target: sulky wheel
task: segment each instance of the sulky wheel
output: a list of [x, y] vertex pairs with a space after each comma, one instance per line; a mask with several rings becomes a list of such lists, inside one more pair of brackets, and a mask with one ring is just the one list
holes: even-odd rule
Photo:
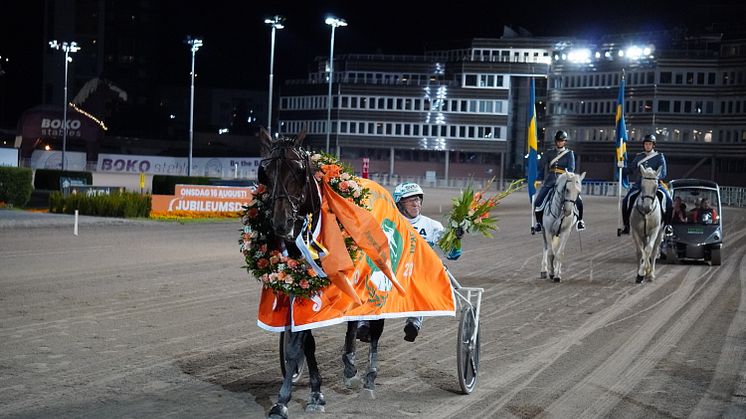
[[473, 307], [466, 307], [461, 310], [461, 315], [459, 325], [457, 347], [457, 360], [459, 384], [464, 394], [470, 394], [476, 386], [479, 365], [480, 343], [480, 332], [474, 333], [476, 327], [475, 310]]
[[[289, 334], [281, 331], [279, 342], [279, 349], [280, 363], [282, 375], [284, 378], [286, 371], [286, 365], [284, 353], [284, 348], [287, 342], [286, 341]], [[306, 366], [306, 361], [305, 356], [302, 356], [293, 374], [292, 381], [294, 384], [298, 382], [304, 371]]]

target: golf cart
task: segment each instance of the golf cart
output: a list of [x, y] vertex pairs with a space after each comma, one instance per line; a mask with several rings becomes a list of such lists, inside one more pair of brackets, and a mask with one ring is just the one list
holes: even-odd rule
[[668, 185], [674, 204], [674, 215], [672, 221], [673, 235], [664, 239], [665, 259], [670, 263], [676, 263], [680, 260], [709, 262], [712, 266], [721, 264], [721, 251], [723, 235], [722, 220], [722, 209], [720, 203], [720, 192], [718, 184], [712, 181], [696, 179], [680, 179], [671, 181]]

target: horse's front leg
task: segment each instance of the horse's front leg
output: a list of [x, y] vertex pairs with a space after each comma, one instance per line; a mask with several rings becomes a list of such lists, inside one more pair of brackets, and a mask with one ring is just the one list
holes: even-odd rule
[[347, 330], [345, 336], [344, 353], [342, 358], [344, 367], [343, 374], [345, 387], [349, 388], [358, 389], [362, 383], [360, 378], [357, 374], [355, 355], [356, 349], [356, 338], [358, 322], [356, 321], [349, 321], [347, 324]]
[[[561, 280], [562, 260], [563, 262], [565, 248], [568, 240], [571, 233], [571, 229], [567, 229], [566, 231], [561, 231], [559, 237], [554, 237], [553, 244], [556, 246], [553, 251], [554, 255], [554, 282], [560, 282]], [[571, 227], [575, 224], [572, 222]]]
[[378, 354], [378, 343], [384, 328], [384, 319], [379, 319], [381, 320], [370, 321], [370, 340], [369, 363], [362, 392], [363, 395], [370, 399], [375, 399], [375, 380], [377, 376]]
[[312, 331], [309, 330], [305, 341], [304, 350], [310, 378], [310, 393], [308, 403], [306, 407], [306, 412], [325, 412], [325, 399], [321, 391], [321, 386], [322, 382], [318, 367], [317, 361], [315, 357], [315, 339], [312, 334]]
[[658, 230], [655, 240], [653, 240], [649, 265], [649, 272], [645, 279], [652, 281], [655, 279], [656, 273], [656, 261], [659, 256], [660, 252], [660, 245], [663, 238], [663, 225]]
[[544, 279], [547, 277], [548, 263], [548, 244], [546, 234], [547, 234], [545, 229], [542, 229], [542, 234], [544, 245], [542, 255], [542, 261], [541, 265], [540, 278]]
[[[291, 398], [293, 382], [293, 372], [297, 370], [298, 364], [304, 352], [305, 335], [310, 332], [305, 331], [296, 332], [287, 331], [289, 337], [284, 347], [284, 352], [286, 364], [286, 371], [278, 397], [278, 401], [272, 407], [269, 412], [268, 417], [274, 419], [286, 419], [288, 415], [287, 405]], [[309, 373], [311, 367], [309, 361]]]
[[638, 261], [638, 266], [636, 279], [636, 283], [642, 283], [645, 276], [646, 268], [646, 260], [647, 256], [645, 251], [646, 245], [643, 240], [641, 236], [635, 232], [632, 235], [635, 246], [637, 259]]

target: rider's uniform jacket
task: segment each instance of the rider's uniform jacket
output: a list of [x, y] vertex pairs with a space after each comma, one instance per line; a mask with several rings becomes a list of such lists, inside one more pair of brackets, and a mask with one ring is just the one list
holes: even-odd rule
[[665, 157], [660, 153], [652, 149], [650, 152], [642, 152], [637, 154], [630, 165], [630, 169], [634, 178], [634, 187], [638, 189], [641, 179], [641, 174], [639, 170], [640, 166], [657, 170], [662, 167], [659, 179], [665, 179], [667, 172], [667, 167]]
[[[445, 231], [444, 227], [441, 223], [421, 214], [416, 217], [411, 219], [405, 216], [404, 218], [406, 218], [417, 232], [424, 238], [427, 243], [433, 246], [437, 243]], [[453, 249], [445, 256], [449, 259], [454, 260], [459, 258], [462, 252], [460, 248], [458, 249]]]
[[[560, 148], [555, 148], [548, 150], [542, 157], [542, 164], [539, 169], [538, 178], [543, 178], [542, 188], [548, 188], [553, 187], [558, 176], [566, 171], [575, 172], [575, 156], [573, 151], [566, 147]], [[556, 157], [565, 150], [567, 150], [567, 152], [557, 159]]]

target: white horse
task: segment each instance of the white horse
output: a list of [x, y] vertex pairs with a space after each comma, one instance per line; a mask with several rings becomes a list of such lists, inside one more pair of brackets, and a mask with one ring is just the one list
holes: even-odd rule
[[542, 220], [542, 231], [544, 242], [544, 247], [540, 278], [546, 278], [548, 271], [550, 279], [560, 283], [561, 277], [562, 258], [564, 254], [564, 249], [573, 228], [576, 224], [578, 219], [578, 213], [576, 202], [580, 194], [582, 182], [585, 176], [585, 172], [579, 175], [571, 172], [566, 172], [558, 176], [548, 204], [544, 208]]
[[641, 177], [639, 194], [636, 199], [630, 217], [631, 235], [634, 241], [639, 265], [637, 273], [636, 283], [641, 283], [645, 280], [652, 281], [655, 277], [655, 263], [660, 251], [660, 246], [664, 233], [664, 227], [662, 218], [661, 204], [657, 194], [660, 170], [640, 166]]

